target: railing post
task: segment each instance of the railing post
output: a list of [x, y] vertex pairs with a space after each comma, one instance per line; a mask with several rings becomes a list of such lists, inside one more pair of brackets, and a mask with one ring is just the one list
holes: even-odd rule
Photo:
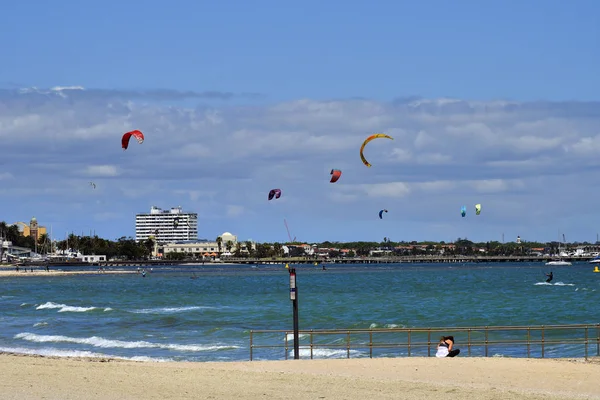
[[467, 332], [468, 332], [468, 340], [467, 344], [468, 348], [468, 354], [470, 357], [471, 353], [471, 328], [469, 328]]
[[597, 351], [597, 356], [600, 356], [600, 324], [596, 324], [596, 333]]
[[287, 331], [283, 334], [285, 334], [285, 341], [284, 339], [285, 347], [285, 360], [289, 359], [288, 358], [288, 349], [289, 351], [288, 342], [288, 333]]
[[541, 357], [544, 358], [545, 354], [545, 334], [544, 325], [542, 325], [541, 328], [541, 337], [542, 335], [541, 342]]
[[313, 359], [313, 329], [311, 329], [310, 332], [310, 358]]
[[485, 326], [485, 357], [488, 357], [488, 326]]
[[428, 357], [432, 356], [431, 355], [431, 328], [428, 328]]
[[250, 330], [250, 361], [254, 360], [253, 359], [253, 330]]
[[409, 329], [407, 333], [407, 337], [408, 353], [408, 357], [412, 356], [411, 355], [411, 330]]
[[588, 326], [586, 325], [584, 329], [585, 333], [585, 341], [584, 339], [585, 347], [585, 352], [584, 356], [586, 361], [588, 360]]
[[527, 329], [527, 357], [530, 358], [530, 349], [531, 343], [530, 345], [531, 339], [531, 329], [529, 326]]
[[350, 358], [350, 331], [347, 331], [347, 358]]
[[373, 358], [373, 334], [372, 329], [370, 329], [369, 334], [369, 342], [370, 358]]

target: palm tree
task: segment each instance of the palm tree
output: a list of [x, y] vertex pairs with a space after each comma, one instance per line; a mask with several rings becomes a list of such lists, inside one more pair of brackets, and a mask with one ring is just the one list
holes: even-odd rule
[[222, 245], [222, 239], [219, 235], [216, 239], [217, 246], [218, 248], [218, 252], [221, 253]]
[[273, 252], [275, 257], [280, 257], [283, 251], [282, 246], [280, 243], [276, 242], [273, 245]]
[[225, 246], [228, 252], [230, 252], [233, 247], [233, 243], [230, 239], [229, 241], [227, 241]]
[[46, 254], [48, 253], [49, 245], [49, 236], [46, 234], [41, 234], [38, 239], [39, 253], [42, 254]]
[[3, 241], [6, 240], [6, 234], [8, 226], [7, 225], [3, 220], [1, 223], [0, 221], [0, 262], [2, 262], [3, 258]]
[[253, 250], [252, 242], [250, 241], [246, 241], [245, 244], [247, 252], [249, 257], [252, 257], [254, 253], [254, 248]]
[[5, 232], [5, 240], [12, 242], [15, 245], [19, 245], [17, 244], [21, 241], [19, 240], [22, 236], [17, 226], [15, 225], [9, 225]]
[[68, 244], [70, 249], [74, 252], [75, 252], [79, 251], [80, 243], [80, 238], [72, 233], [68, 235]]
[[241, 255], [241, 247], [242, 247], [240, 242], [237, 242], [235, 248], [236, 246], [235, 252], [236, 253], [234, 253], [236, 257], [240, 257]]
[[153, 251], [154, 247], [154, 240], [150, 238], [146, 239], [143, 244], [146, 251], [147, 251], [146, 255], [151, 255]]

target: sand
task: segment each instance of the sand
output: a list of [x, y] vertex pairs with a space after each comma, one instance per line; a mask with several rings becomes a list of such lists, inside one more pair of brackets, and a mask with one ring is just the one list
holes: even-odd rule
[[459, 357], [442, 359], [421, 357], [399, 358], [225, 362], [192, 363], [188, 362], [137, 362], [114, 360], [74, 359], [0, 354], [0, 398], [25, 400], [38, 399], [58, 400], [81, 399], [226, 399], [250, 400], [261, 399], [329, 399], [334, 400], [409, 399], [478, 399], [600, 399], [600, 360], [573, 360]]

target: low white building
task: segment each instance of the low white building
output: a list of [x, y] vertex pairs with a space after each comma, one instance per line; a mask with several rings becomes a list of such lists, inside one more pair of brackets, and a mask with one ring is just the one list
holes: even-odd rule
[[92, 263], [108, 261], [105, 255], [83, 255], [79, 257], [82, 261]]
[[174, 243], [167, 243], [162, 246], [163, 257], [170, 253], [184, 253], [191, 257], [215, 258], [224, 255], [235, 255], [239, 247], [239, 251], [243, 254], [248, 254], [248, 243], [253, 251], [256, 249], [256, 244], [252, 240], [239, 242], [236, 235], [226, 232], [219, 236], [221, 239], [220, 243], [216, 241], [181, 241]]
[[80, 261], [90, 263], [94, 263], [103, 262], [107, 261], [107, 255], [85, 255], [76, 250], [68, 249], [69, 250], [62, 251], [60, 250], [55, 253], [46, 256], [49, 261], [58, 262]]

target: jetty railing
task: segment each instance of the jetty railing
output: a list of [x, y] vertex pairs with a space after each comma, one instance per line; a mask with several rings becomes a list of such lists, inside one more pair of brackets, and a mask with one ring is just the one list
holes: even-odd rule
[[[461, 350], [460, 355], [483, 357], [498, 356], [536, 358], [552, 358], [600, 356], [600, 324], [590, 324], [519, 326], [495, 326], [408, 328], [338, 329], [312, 329], [299, 331], [299, 342], [300, 358], [345, 358], [421, 356], [431, 357], [435, 355], [440, 336], [454, 335], [455, 347]], [[250, 330], [250, 362], [258, 356], [263, 359], [293, 358], [293, 330]], [[259, 356], [266, 353], [266, 357]]]

